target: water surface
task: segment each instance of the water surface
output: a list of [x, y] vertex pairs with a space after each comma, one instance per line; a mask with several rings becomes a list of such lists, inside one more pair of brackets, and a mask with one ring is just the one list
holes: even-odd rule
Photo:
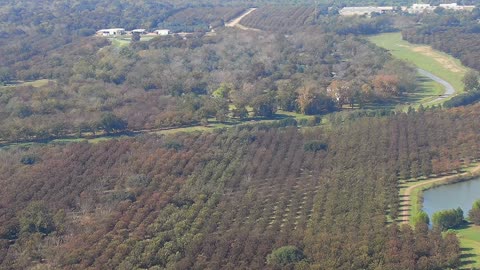
[[467, 216], [470, 209], [474, 201], [480, 198], [480, 177], [474, 179], [458, 183], [440, 186], [424, 191], [423, 194], [424, 199], [423, 204], [423, 210], [428, 214], [431, 220], [433, 213], [438, 211], [460, 207], [464, 211], [464, 215]]

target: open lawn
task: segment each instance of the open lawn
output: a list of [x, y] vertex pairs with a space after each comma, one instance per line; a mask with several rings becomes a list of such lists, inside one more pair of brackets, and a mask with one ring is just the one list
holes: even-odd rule
[[464, 228], [459, 229], [455, 230], [459, 239], [460, 239], [462, 251], [462, 258], [463, 266], [462, 264], [463, 269], [470, 269], [473, 267], [480, 267], [480, 226], [469, 225]]
[[[120, 37], [116, 37], [108, 38], [112, 43], [112, 45], [119, 47], [128, 46], [131, 42], [131, 37], [129, 36], [124, 36]], [[152, 39], [156, 36], [142, 36], [140, 40], [141, 41], [147, 41]]]
[[387, 33], [379, 35], [369, 37], [369, 40], [378, 46], [382, 47], [390, 51], [394, 57], [410, 62], [416, 66], [429, 72], [443, 79], [452, 85], [455, 89], [457, 93], [463, 92], [464, 85], [462, 79], [468, 68], [462, 65], [459, 60], [447, 54], [433, 49], [429, 46], [412, 44], [406, 41], [402, 40], [401, 33]]

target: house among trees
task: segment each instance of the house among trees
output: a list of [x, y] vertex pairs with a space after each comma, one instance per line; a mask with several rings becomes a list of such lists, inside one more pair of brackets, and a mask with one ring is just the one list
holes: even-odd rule
[[154, 33], [161, 36], [165, 36], [170, 34], [170, 30], [166, 29], [162, 29], [158, 30], [155, 30]]
[[127, 34], [126, 33], [124, 28], [113, 28], [111, 29], [102, 29], [98, 31], [97, 30], [97, 35], [106, 36], [114, 36]]

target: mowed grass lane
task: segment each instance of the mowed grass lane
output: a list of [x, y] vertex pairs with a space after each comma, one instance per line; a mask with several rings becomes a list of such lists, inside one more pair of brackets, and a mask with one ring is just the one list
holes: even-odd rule
[[377, 35], [369, 37], [369, 40], [378, 46], [389, 50], [394, 57], [410, 62], [419, 68], [423, 69], [443, 79], [452, 85], [455, 89], [457, 94], [463, 92], [464, 86], [462, 79], [468, 69], [467, 67], [463, 66], [459, 60], [445, 53], [435, 50], [431, 46], [423, 45], [418, 45], [412, 44], [402, 39], [401, 33], [397, 32], [398, 33], [389, 33]]

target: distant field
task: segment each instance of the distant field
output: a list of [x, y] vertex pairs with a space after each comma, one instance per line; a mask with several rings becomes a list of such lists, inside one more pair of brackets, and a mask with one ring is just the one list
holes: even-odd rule
[[438, 51], [433, 49], [429, 46], [421, 45], [415, 45], [403, 40], [402, 41], [401, 33], [388, 33], [370, 37], [369, 40], [377, 45], [390, 51], [392, 55], [398, 58], [412, 63], [418, 67], [427, 71], [443, 79], [451, 84], [455, 89], [457, 93], [463, 92], [464, 85], [462, 79], [468, 69], [460, 63], [460, 61], [447, 54]]

